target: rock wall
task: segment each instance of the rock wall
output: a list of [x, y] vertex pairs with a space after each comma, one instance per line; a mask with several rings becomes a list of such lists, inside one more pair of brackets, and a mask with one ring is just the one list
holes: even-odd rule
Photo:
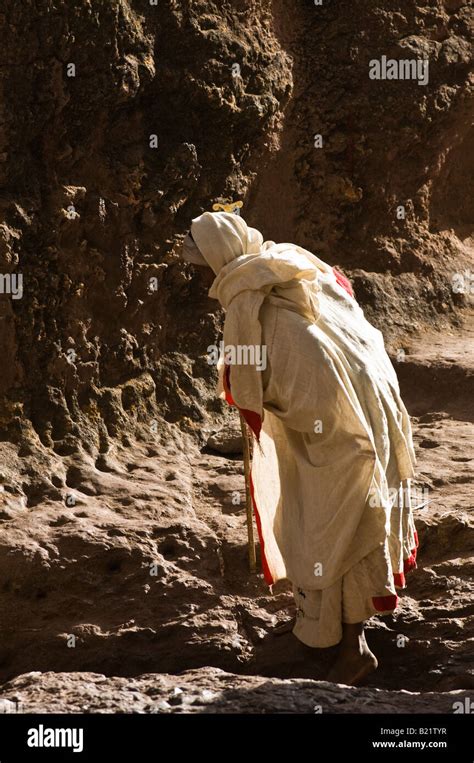
[[[458, 308], [464, 299], [451, 290], [452, 273], [473, 264], [472, 222], [474, 218], [472, 168], [474, 149], [471, 46], [473, 24], [471, 7], [461, 0], [455, 1], [375, 3], [370, 0], [314, 3], [293, 3], [281, 0], [274, 4], [275, 23], [280, 42], [293, 60], [294, 95], [287, 109], [280, 150], [251, 186], [249, 210], [254, 220], [263, 226], [267, 238], [296, 241], [350, 271], [360, 300], [370, 316], [391, 338], [406, 329], [420, 329], [427, 320], [434, 321]], [[401, 60], [429, 60], [426, 81], [370, 79], [371, 61], [382, 58]]]
[[[124, 423], [124, 412], [133, 404], [110, 391], [146, 372], [151, 396], [174, 418], [187, 414], [196, 417], [195, 406], [183, 398], [199, 396], [178, 355], [186, 352], [197, 364], [196, 376], [210, 377], [198, 359], [217, 332], [214, 319], [206, 317], [205, 294], [176, 261], [172, 249], [189, 226], [190, 219], [222, 194], [245, 196], [254, 162], [271, 150], [267, 138], [275, 133], [292, 86], [288, 58], [273, 34], [269, 2], [231, 5], [223, 12], [213, 3], [48, 2], [40, 15], [34, 2], [7, 3], [2, 19], [7, 46], [1, 51], [6, 72], [4, 84], [2, 235], [1, 271], [23, 273], [23, 299], [3, 298], [1, 348], [7, 373], [2, 374], [3, 421], [11, 438], [21, 438], [28, 419], [41, 443], [62, 455], [74, 451], [78, 442], [102, 451]], [[233, 77], [231, 66], [238, 59], [243, 77]]]

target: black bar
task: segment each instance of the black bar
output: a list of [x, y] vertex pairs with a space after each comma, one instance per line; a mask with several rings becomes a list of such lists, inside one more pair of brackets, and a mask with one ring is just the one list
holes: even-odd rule
[[[240, 758], [241, 763], [252, 763], [260, 753], [269, 763], [271, 754], [279, 761], [286, 755], [291, 761], [300, 755], [309, 756], [311, 760], [320, 761], [330, 755], [348, 755], [347, 761], [360, 754], [362, 759], [385, 760], [387, 756], [392, 760], [449, 761], [473, 763], [473, 719], [471, 713], [418, 715], [276, 714], [247, 715], [213, 714], [94, 714], [34, 715], [0, 714], [0, 763], [22, 763], [26, 761], [93, 761], [99, 763], [153, 761], [174, 759], [181, 761], [186, 754], [192, 763], [198, 759], [222, 760]], [[28, 738], [33, 743], [69, 743], [79, 749], [75, 753], [72, 747], [28, 747]], [[56, 729], [63, 729], [64, 733], [56, 737]], [[81, 748], [79, 732], [82, 728], [83, 744]]]

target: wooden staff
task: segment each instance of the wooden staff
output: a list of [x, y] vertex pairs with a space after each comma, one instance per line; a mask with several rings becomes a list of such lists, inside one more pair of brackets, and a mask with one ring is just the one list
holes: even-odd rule
[[246, 512], [248, 540], [248, 550], [249, 568], [251, 573], [256, 572], [256, 554], [253, 529], [253, 517], [252, 502], [250, 486], [250, 445], [246, 422], [244, 416], [239, 412], [243, 444], [244, 472], [245, 478], [246, 500]]

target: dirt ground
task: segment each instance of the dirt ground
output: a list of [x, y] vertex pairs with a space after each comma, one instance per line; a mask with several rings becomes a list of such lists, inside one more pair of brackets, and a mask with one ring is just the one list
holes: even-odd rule
[[[200, 449], [172, 426], [149, 441], [137, 441], [116, 449], [94, 464], [70, 457], [64, 475], [58, 473], [55, 481], [75, 495], [76, 505], [59, 507], [54, 499], [31, 506], [3, 508], [0, 550], [2, 628], [1, 674], [4, 681], [37, 670], [3, 687], [1, 697], [19, 696], [26, 704], [63, 707], [80, 697], [103, 709], [115, 707], [87, 695], [98, 675], [133, 678], [139, 692], [143, 674], [178, 674], [192, 669], [192, 686], [207, 691], [213, 676], [217, 686], [211, 707], [223, 712], [220, 671], [244, 676], [258, 676], [270, 679], [259, 692], [262, 703], [269, 702], [277, 678], [287, 680], [291, 696], [291, 679], [323, 680], [334, 655], [334, 649], [309, 649], [289, 633], [276, 637], [271, 630], [293, 614], [293, 602], [288, 584], [280, 581], [271, 594], [260, 573], [248, 573], [241, 456]], [[412, 700], [445, 707], [449, 692], [473, 688], [473, 571], [474, 537], [472, 507], [474, 410], [472, 404], [474, 322], [470, 316], [462, 330], [425, 334], [412, 342], [398, 368], [403, 393], [413, 417], [418, 465], [418, 487], [427, 490], [430, 503], [414, 515], [420, 538], [418, 568], [408, 576], [408, 585], [393, 616], [372, 618], [368, 625], [368, 642], [379, 658], [380, 668], [367, 680], [363, 696], [382, 701], [375, 690], [415, 692]], [[154, 676], [167, 696], [179, 678]], [[52, 678], [48, 671], [66, 672], [63, 682]], [[232, 440], [232, 420], [220, 443]], [[79, 686], [77, 673], [93, 672]], [[358, 689], [348, 695], [355, 703]]]

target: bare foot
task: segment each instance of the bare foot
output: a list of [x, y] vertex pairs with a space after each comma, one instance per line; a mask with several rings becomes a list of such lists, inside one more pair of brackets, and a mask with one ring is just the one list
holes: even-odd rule
[[285, 621], [279, 625], [274, 627], [272, 630], [273, 635], [279, 636], [292, 631], [295, 625], [296, 621], [296, 617], [294, 617]]
[[326, 680], [330, 682], [343, 684], [351, 686], [356, 685], [377, 668], [378, 660], [365, 643], [363, 648], [359, 650], [351, 650], [341, 649], [339, 655], [327, 676]]

